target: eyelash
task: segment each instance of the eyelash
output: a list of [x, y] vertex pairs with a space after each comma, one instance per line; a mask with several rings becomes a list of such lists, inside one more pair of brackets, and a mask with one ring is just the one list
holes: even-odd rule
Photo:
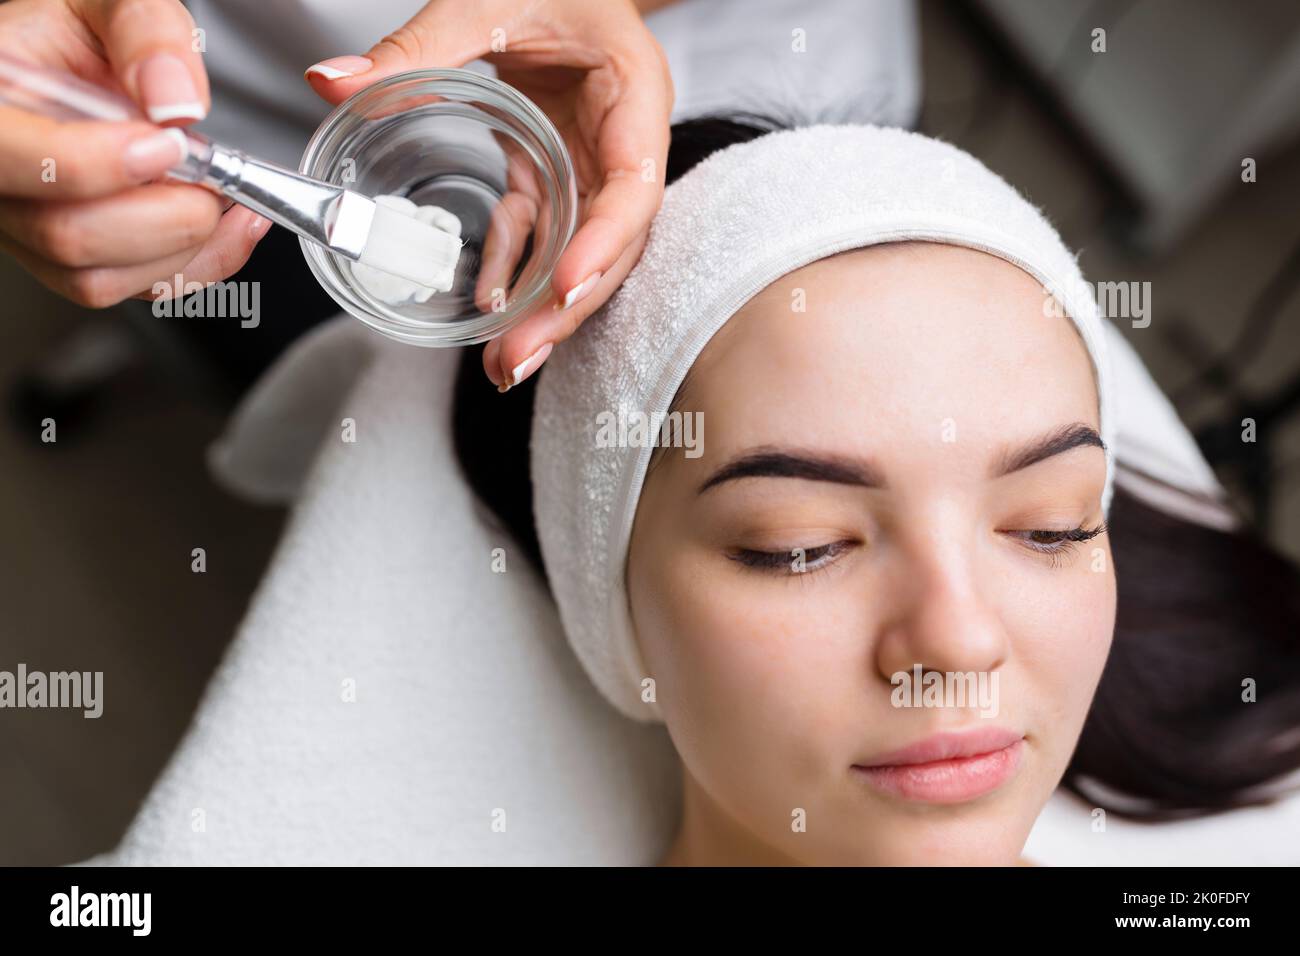
[[[765, 572], [781, 574], [784, 568], [787, 576], [804, 576], [822, 568], [829, 564], [853, 543], [848, 541], [839, 541], [820, 546], [784, 551], [769, 551], [746, 549], [740, 549], [727, 555], [731, 558], [746, 567]], [[793, 570], [797, 550], [802, 550], [805, 570], [798, 572]]]
[[[792, 571], [797, 549], [786, 551], [770, 551], [743, 549], [728, 553], [728, 557], [748, 568], [784, 576], [802, 576], [823, 569], [853, 544], [849, 541], [839, 541], [824, 545], [804, 549], [805, 570], [801, 572]], [[1056, 539], [1049, 542], [1036, 542], [1022, 538], [1029, 550], [1050, 556], [1052, 567], [1060, 567], [1063, 558], [1083, 543], [1104, 533], [1109, 529], [1104, 521], [1092, 530], [1079, 527], [1065, 530], [1043, 529], [1015, 533], [1027, 535], [1049, 535]]]
[[1022, 533], [1028, 535], [1051, 535], [1057, 539], [1051, 542], [1034, 542], [1022, 538], [1030, 549], [1050, 556], [1052, 567], [1060, 567], [1064, 557], [1076, 549], [1078, 545], [1094, 538], [1108, 530], [1106, 521], [1103, 520], [1095, 529], [1086, 529], [1081, 527], [1065, 530], [1035, 530]]

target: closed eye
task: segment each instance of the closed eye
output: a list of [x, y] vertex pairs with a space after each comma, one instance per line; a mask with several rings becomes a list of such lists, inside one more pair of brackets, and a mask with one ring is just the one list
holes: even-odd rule
[[[791, 576], [819, 570], [831, 564], [844, 553], [853, 547], [854, 542], [843, 540], [822, 545], [779, 550], [735, 549], [727, 553], [727, 557], [748, 568], [784, 576]], [[1005, 532], [1022, 542], [1027, 549], [1049, 557], [1053, 566], [1057, 566], [1081, 544], [1109, 531], [1104, 519], [1096, 528], [1040, 529]]]
[[1063, 559], [1082, 543], [1092, 539], [1108, 531], [1107, 523], [1103, 520], [1095, 529], [1079, 527], [1064, 530], [1046, 529], [1006, 532], [1022, 541], [1031, 550], [1051, 557], [1053, 566], [1059, 566]]
[[793, 575], [811, 572], [827, 566], [852, 547], [852, 541], [838, 541], [812, 547], [797, 547], [786, 550], [771, 551], [750, 549], [737, 549], [726, 554], [729, 558], [749, 568], [779, 574]]

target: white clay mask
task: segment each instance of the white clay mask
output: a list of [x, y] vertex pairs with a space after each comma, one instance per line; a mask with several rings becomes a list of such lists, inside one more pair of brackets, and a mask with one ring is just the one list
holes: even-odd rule
[[[456, 263], [454, 260], [449, 266], [441, 270], [436, 282], [430, 287], [358, 262], [350, 263], [352, 274], [358, 284], [374, 298], [387, 304], [396, 305], [411, 302], [424, 303], [436, 292], [447, 292], [453, 287]], [[375, 203], [398, 211], [459, 238], [462, 224], [457, 216], [436, 205], [418, 205], [406, 197], [390, 194], [382, 194], [372, 197]]]

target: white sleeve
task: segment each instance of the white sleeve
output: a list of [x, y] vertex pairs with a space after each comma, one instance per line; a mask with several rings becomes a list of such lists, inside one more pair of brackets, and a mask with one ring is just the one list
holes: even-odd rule
[[660, 42], [669, 62], [675, 89], [673, 123], [713, 113], [751, 112], [798, 125], [828, 122], [912, 127], [919, 113], [921, 92], [915, 0], [817, 0], [681, 0], [649, 15], [645, 21]]

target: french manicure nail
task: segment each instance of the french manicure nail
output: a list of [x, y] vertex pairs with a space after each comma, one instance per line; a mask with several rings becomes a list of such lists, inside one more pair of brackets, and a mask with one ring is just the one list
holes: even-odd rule
[[512, 387], [519, 384], [536, 371], [551, 353], [553, 347], [552, 343], [546, 343], [513, 369], [510, 375], [504, 383], [498, 387], [498, 392], [506, 392]]
[[366, 57], [350, 55], [331, 58], [314, 64], [306, 70], [304, 75], [317, 75], [327, 80], [336, 80], [367, 72], [373, 67], [373, 62]]
[[147, 115], [151, 122], [158, 124], [179, 119], [195, 121], [202, 119], [206, 114], [193, 78], [187, 66], [177, 57], [168, 53], [158, 53], [148, 58], [141, 64], [138, 74], [138, 86], [141, 100], [145, 105]]
[[602, 276], [602, 272], [595, 272], [567, 292], [562, 302], [558, 304], [556, 308], [561, 311], [568, 309], [588, 295], [595, 287]]
[[185, 160], [188, 150], [184, 134], [178, 129], [167, 129], [135, 140], [129, 143], [123, 153], [123, 161], [126, 172], [131, 177], [142, 181], [155, 178]]
[[[503, 375], [501, 371], [499, 358], [500, 342], [495, 340], [485, 347], [484, 358], [484, 371], [492, 385], [499, 387], [503, 379]], [[495, 346], [495, 351], [490, 362], [487, 356], [489, 351], [492, 351]]]

